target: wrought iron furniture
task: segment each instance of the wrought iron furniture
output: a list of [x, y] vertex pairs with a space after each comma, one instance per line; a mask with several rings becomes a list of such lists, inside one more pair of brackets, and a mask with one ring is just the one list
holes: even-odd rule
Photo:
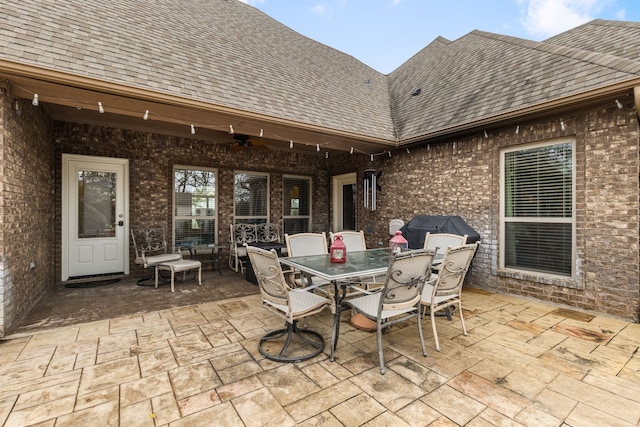
[[470, 266], [473, 257], [480, 242], [454, 247], [447, 247], [444, 256], [440, 265], [440, 270], [437, 276], [425, 285], [422, 291], [421, 303], [425, 309], [429, 309], [436, 348], [437, 352], [441, 350], [436, 327], [435, 316], [436, 312], [457, 305], [464, 335], [468, 335], [466, 329], [463, 316], [461, 302], [461, 291], [463, 283]]
[[380, 292], [349, 299], [345, 303], [376, 323], [377, 347], [381, 374], [385, 374], [382, 338], [383, 331], [389, 331], [392, 325], [403, 323], [411, 319], [416, 319], [423, 356], [427, 357], [421, 325], [421, 309], [420, 300], [423, 287], [430, 275], [431, 264], [436, 251], [417, 250], [392, 254], [389, 261], [389, 265], [384, 284]]
[[[207, 244], [199, 245], [183, 241], [176, 241], [176, 250], [182, 252], [184, 257], [186, 252], [188, 252], [191, 259], [196, 259], [203, 264], [211, 264], [212, 270], [216, 272], [216, 269], [221, 277], [222, 271], [219, 267], [219, 260], [220, 250], [225, 248], [227, 245], [217, 244]], [[211, 253], [207, 254], [208, 250]]]
[[169, 253], [164, 228], [150, 228], [146, 229], [131, 229], [131, 235], [136, 256], [134, 263], [145, 266], [143, 268], [154, 267], [154, 276], [151, 278], [145, 278], [138, 281], [139, 285], [151, 286], [157, 283], [159, 271], [157, 266], [161, 263], [180, 260], [182, 256], [181, 252], [177, 253]]
[[235, 271], [245, 273], [247, 255], [245, 245], [251, 245], [263, 243], [275, 243], [280, 242], [280, 233], [278, 224], [272, 223], [246, 224], [241, 223], [239, 224], [230, 224], [230, 234], [231, 238], [230, 243], [229, 267]]
[[322, 352], [325, 346], [323, 337], [317, 332], [298, 325], [299, 320], [320, 312], [331, 305], [329, 299], [304, 289], [290, 287], [285, 279], [277, 254], [272, 251], [268, 251], [249, 245], [246, 249], [258, 281], [264, 306], [286, 320], [286, 327], [266, 334], [260, 339], [259, 350], [262, 355], [269, 359], [282, 362], [297, 362], [314, 357]]
[[[192, 270], [197, 270], [198, 276], [198, 285], [201, 286], [202, 285], [201, 274], [201, 262], [197, 260], [189, 259], [180, 259], [175, 261], [163, 262], [157, 265], [157, 269], [161, 271], [164, 270], [170, 271], [171, 275], [171, 292], [174, 292], [175, 273], [183, 272], [183, 281], [185, 280], [186, 272]], [[155, 286], [157, 289], [158, 285], [158, 275], [156, 275]]]
[[334, 315], [331, 344], [330, 360], [334, 361], [334, 353], [337, 346], [339, 331], [339, 322], [347, 287], [347, 281], [363, 276], [375, 276], [384, 275], [388, 269], [389, 257], [389, 252], [387, 248], [377, 248], [353, 253], [347, 257], [347, 262], [338, 264], [331, 263], [329, 254], [288, 257], [279, 258], [280, 263], [300, 271], [308, 279], [304, 283], [310, 289], [326, 286], [327, 281], [332, 284], [333, 294], [330, 299], [332, 304], [331, 310]]
[[244, 274], [245, 265], [243, 260], [245, 259], [247, 255], [245, 247], [245, 244], [250, 244], [257, 241], [257, 230], [255, 224], [230, 224], [230, 237], [231, 235], [230, 245], [229, 264], [230, 268], [237, 272], [240, 271]]

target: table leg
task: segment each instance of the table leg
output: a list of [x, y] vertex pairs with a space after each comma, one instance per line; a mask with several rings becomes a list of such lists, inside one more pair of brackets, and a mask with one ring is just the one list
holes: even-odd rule
[[211, 257], [212, 269], [213, 271], [218, 270], [220, 276], [222, 276], [222, 272], [218, 265], [219, 259], [219, 252], [216, 251], [216, 247], [212, 249]]
[[334, 361], [334, 354], [337, 347], [339, 335], [341, 314], [342, 308], [343, 307], [342, 302], [346, 295], [346, 286], [335, 283], [333, 284], [334, 290], [334, 300], [336, 305], [333, 325], [332, 332], [331, 342], [330, 361]]

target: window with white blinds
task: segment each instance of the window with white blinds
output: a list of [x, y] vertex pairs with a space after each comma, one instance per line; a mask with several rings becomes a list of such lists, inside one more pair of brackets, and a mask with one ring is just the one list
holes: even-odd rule
[[216, 171], [212, 169], [196, 168], [177, 166], [174, 169], [174, 198], [173, 202], [174, 226], [174, 244], [196, 248], [205, 247], [216, 243], [217, 229], [216, 223], [217, 215], [216, 190]]
[[293, 176], [284, 176], [283, 181], [283, 213], [284, 233], [293, 234], [303, 232], [310, 232], [311, 210], [311, 178], [307, 177]]
[[573, 140], [506, 150], [502, 152], [501, 163], [502, 194], [501, 201], [502, 221], [501, 228], [501, 264], [503, 268], [522, 270], [572, 277], [574, 273], [574, 242], [575, 238], [574, 217], [575, 190], [574, 147]]
[[265, 223], [269, 221], [269, 175], [264, 173], [235, 171], [234, 192], [234, 223]]

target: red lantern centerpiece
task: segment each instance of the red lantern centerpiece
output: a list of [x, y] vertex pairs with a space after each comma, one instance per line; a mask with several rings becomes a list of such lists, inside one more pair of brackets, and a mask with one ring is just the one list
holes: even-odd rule
[[408, 242], [402, 235], [402, 231], [398, 230], [393, 238], [389, 239], [389, 249], [391, 253], [397, 253], [408, 250]]
[[330, 247], [330, 259], [331, 263], [346, 263], [346, 247], [342, 239], [342, 234], [336, 234], [333, 242]]

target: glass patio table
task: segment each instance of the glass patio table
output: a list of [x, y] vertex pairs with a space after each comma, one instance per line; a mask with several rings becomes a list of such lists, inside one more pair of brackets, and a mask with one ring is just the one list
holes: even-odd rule
[[330, 360], [334, 361], [334, 353], [338, 341], [340, 317], [342, 309], [342, 303], [346, 295], [346, 289], [348, 285], [345, 281], [367, 276], [386, 275], [390, 255], [388, 247], [363, 251], [347, 252], [346, 263], [330, 263], [330, 254], [279, 258], [280, 263], [298, 270], [306, 277], [309, 284], [314, 287], [312, 280], [316, 277], [332, 283], [334, 294], [335, 310], [331, 340]]

